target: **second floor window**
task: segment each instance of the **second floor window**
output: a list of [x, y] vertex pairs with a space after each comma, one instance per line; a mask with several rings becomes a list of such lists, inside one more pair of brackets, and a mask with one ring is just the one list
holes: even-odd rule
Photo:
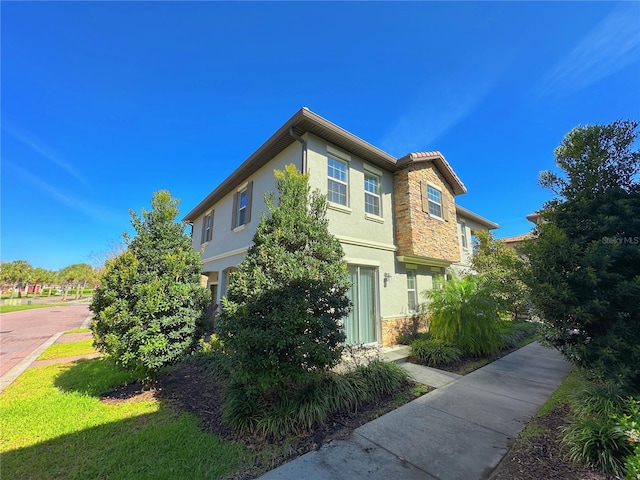
[[328, 159], [328, 192], [327, 197], [329, 202], [347, 206], [348, 171], [347, 163], [337, 159], [330, 157]]
[[373, 215], [380, 216], [380, 177], [374, 174], [365, 171], [364, 185], [365, 199], [365, 212]]
[[244, 225], [246, 222], [247, 195], [247, 190], [239, 191], [238, 201], [238, 205], [237, 218], [236, 225], [239, 226]]
[[212, 238], [213, 218], [213, 212], [212, 212], [204, 216], [203, 222], [201, 238], [201, 243], [209, 242]]
[[242, 226], [249, 223], [251, 219], [252, 189], [253, 183], [251, 180], [243, 189], [238, 191], [234, 194], [233, 203], [232, 229]]
[[462, 246], [464, 249], [468, 249], [468, 240], [466, 232], [466, 225], [464, 221], [459, 221], [461, 222], [458, 222], [460, 230], [461, 242]]
[[407, 270], [407, 285], [408, 303], [408, 307], [410, 312], [417, 312], [417, 302], [416, 279], [415, 270]]
[[429, 213], [436, 216], [441, 218], [443, 217], [442, 204], [442, 196], [441, 191], [429, 185], [427, 187], [428, 203], [428, 207]]

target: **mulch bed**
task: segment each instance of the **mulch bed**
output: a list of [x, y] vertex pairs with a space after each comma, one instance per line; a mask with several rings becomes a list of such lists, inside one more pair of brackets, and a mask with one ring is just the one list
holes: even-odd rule
[[[274, 445], [274, 441], [252, 436], [239, 434], [223, 421], [221, 406], [224, 400], [224, 381], [214, 374], [208, 373], [203, 366], [190, 362], [185, 362], [160, 378], [156, 390], [144, 391], [142, 384], [134, 383], [105, 394], [100, 398], [104, 403], [111, 404], [126, 402], [135, 402], [155, 398], [177, 412], [188, 412], [198, 417], [201, 421], [201, 428], [226, 440], [241, 443], [251, 450], [262, 450]], [[253, 465], [248, 465], [246, 470], [234, 476], [231, 480], [243, 480], [252, 479], [299, 456], [319, 448], [330, 441], [348, 438], [356, 428], [389, 411], [399, 407], [394, 401], [394, 396], [389, 395], [381, 398], [378, 402], [362, 406], [356, 414], [341, 413], [331, 416], [325, 423], [317, 426], [306, 435], [287, 439], [288, 447], [286, 451], [273, 458], [258, 461]], [[409, 401], [415, 398], [410, 393], [414, 385], [408, 385], [404, 391]]]
[[569, 423], [570, 419], [569, 407], [565, 405], [560, 405], [542, 417], [536, 417], [532, 421], [544, 428], [544, 432], [532, 438], [524, 439], [518, 439], [489, 479], [492, 480], [613, 480], [615, 477], [604, 474], [595, 470], [571, 463], [564, 455], [560, 442], [560, 436], [559, 427]]

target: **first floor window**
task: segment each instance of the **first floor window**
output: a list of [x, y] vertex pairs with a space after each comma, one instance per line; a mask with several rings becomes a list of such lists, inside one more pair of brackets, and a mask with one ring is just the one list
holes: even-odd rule
[[409, 311], [413, 312], [417, 311], [417, 302], [416, 279], [416, 275], [414, 270], [407, 270], [407, 285], [408, 305]]
[[380, 216], [380, 177], [374, 174], [365, 171], [364, 185], [365, 199], [365, 212], [373, 215]]
[[348, 171], [348, 167], [346, 162], [330, 157], [328, 159], [328, 168], [327, 172], [328, 176], [328, 193], [327, 195], [328, 201], [342, 205], [347, 206]]

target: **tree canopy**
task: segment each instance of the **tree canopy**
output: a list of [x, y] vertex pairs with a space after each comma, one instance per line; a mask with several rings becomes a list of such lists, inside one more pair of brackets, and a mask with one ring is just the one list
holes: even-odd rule
[[559, 196], [545, 205], [542, 211], [543, 223], [536, 228], [536, 240], [529, 242], [524, 250], [531, 264], [531, 273], [528, 282], [532, 290], [532, 299], [548, 327], [547, 338], [576, 363], [633, 388], [640, 389], [640, 185], [637, 180], [640, 169], [640, 153], [631, 149], [637, 137], [638, 122], [618, 121], [611, 124], [578, 127], [571, 131], [556, 150], [556, 162], [563, 174], [541, 173], [541, 184], [554, 190]]

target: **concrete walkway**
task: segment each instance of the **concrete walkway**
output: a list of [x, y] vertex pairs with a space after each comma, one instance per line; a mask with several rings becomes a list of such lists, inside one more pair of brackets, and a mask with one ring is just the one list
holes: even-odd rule
[[535, 342], [463, 377], [411, 364], [403, 364], [418, 381], [437, 388], [433, 391], [379, 418], [356, 429], [350, 439], [331, 442], [316, 451], [308, 453], [262, 476], [263, 480], [284, 479], [288, 480], [361, 479], [373, 480], [398, 479], [480, 480], [488, 478], [503, 457], [530, 417], [534, 415], [570, 371], [570, 366], [557, 351], [547, 348]]

